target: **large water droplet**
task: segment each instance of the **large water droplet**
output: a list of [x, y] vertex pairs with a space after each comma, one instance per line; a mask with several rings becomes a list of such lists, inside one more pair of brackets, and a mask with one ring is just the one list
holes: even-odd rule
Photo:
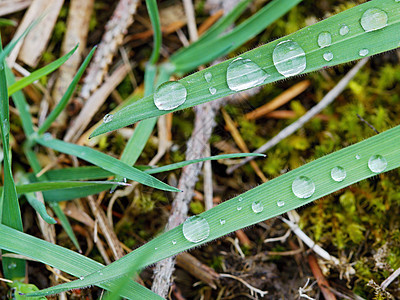
[[383, 156], [379, 155], [375, 155], [371, 156], [368, 162], [368, 166], [371, 171], [375, 173], [379, 173], [384, 171], [386, 169], [387, 165], [388, 164], [386, 159]]
[[210, 232], [210, 228], [208, 223], [206, 219], [200, 216], [192, 216], [188, 218], [187, 218], [185, 222], [183, 224], [183, 234], [188, 241], [195, 243], [202, 241], [208, 237]]
[[227, 84], [230, 89], [235, 91], [239, 91], [243, 90], [262, 84], [269, 75], [264, 71], [255, 63], [249, 59], [244, 59], [240, 57], [231, 62], [228, 67], [226, 76], [227, 80]]
[[332, 52], [329, 51], [323, 54], [323, 56], [324, 60], [329, 61], [331, 61], [333, 59], [333, 55]]
[[387, 13], [382, 10], [378, 8], [371, 8], [367, 10], [362, 14], [361, 21], [360, 20], [361, 25], [366, 32], [374, 31], [383, 28], [387, 26], [388, 18]]
[[331, 171], [331, 175], [332, 179], [338, 182], [339, 182], [343, 181], [346, 177], [346, 171], [343, 167], [339, 166], [335, 166]]
[[273, 61], [275, 66], [279, 73], [286, 77], [293, 76], [298, 74], [305, 70], [306, 66], [306, 59], [304, 50], [294, 41], [289, 40], [281, 42], [277, 45], [273, 51]]
[[216, 88], [212, 87], [211, 88], [210, 86], [209, 91], [211, 94], [212, 95], [213, 95], [217, 92]]
[[350, 31], [348, 26], [346, 25], [342, 25], [339, 30], [339, 34], [342, 36], [344, 36], [348, 34], [349, 32]]
[[364, 49], [359, 50], [359, 55], [363, 57], [368, 55], [369, 54], [369, 50], [364, 48]]
[[327, 47], [331, 45], [332, 39], [331, 34], [328, 32], [321, 32], [318, 36], [318, 41], [317, 39], [318, 45], [322, 48]]
[[224, 225], [226, 222], [226, 220], [224, 219], [220, 219], [219, 221], [221, 225]]
[[113, 119], [113, 115], [111, 114], [106, 114], [103, 118], [103, 122], [106, 123], [108, 123], [112, 121]]
[[315, 185], [313, 181], [309, 178], [305, 176], [299, 176], [293, 181], [292, 186], [292, 190], [295, 195], [299, 198], [303, 198], [303, 199], [311, 197], [315, 191]]
[[176, 108], [183, 104], [186, 100], [187, 95], [187, 91], [183, 84], [177, 81], [170, 81], [162, 84], [158, 86], [154, 94], [154, 103], [158, 109], [163, 110], [171, 110]]
[[205, 80], [209, 83], [210, 83], [212, 78], [212, 74], [210, 72], [206, 72], [204, 75]]
[[277, 206], [280, 207], [284, 206], [285, 204], [286, 203], [282, 200], [278, 200], [280, 201], [277, 201]]
[[252, 208], [253, 212], [258, 213], [262, 212], [264, 208], [262, 202], [260, 201], [254, 201], [252, 204]]

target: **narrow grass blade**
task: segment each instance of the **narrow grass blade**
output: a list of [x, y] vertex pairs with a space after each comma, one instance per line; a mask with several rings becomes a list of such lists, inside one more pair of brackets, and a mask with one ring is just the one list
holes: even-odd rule
[[146, 173], [151, 174], [159, 173], [173, 170], [184, 167], [191, 164], [210, 160], [228, 159], [239, 158], [243, 157], [256, 156], [264, 157], [266, 156], [262, 154], [250, 153], [235, 153], [233, 154], [226, 154], [207, 157], [196, 159], [184, 161], [160, 167], [153, 168], [145, 170]]
[[50, 224], [55, 224], [57, 223], [55, 219], [53, 218], [47, 213], [45, 205], [36, 198], [33, 193], [26, 193], [25, 196], [27, 200], [29, 203], [41, 217], [44, 221]]
[[[186, 90], [186, 101], [177, 108], [166, 111], [157, 109], [154, 103], [153, 95], [148, 96], [126, 107], [115, 114], [111, 122], [103, 124], [94, 131], [91, 136], [96, 136], [134, 123], [138, 121], [194, 106], [236, 93], [235, 79], [248, 84], [244, 87], [239, 87], [240, 90], [285, 79], [293, 75], [304, 74], [323, 68], [337, 65], [362, 58], [362, 55], [374, 55], [399, 47], [397, 34], [400, 30], [400, 5], [393, 0], [373, 0], [347, 10], [285, 37], [240, 55], [241, 61], [250, 60], [254, 64], [255, 74], [260, 76], [254, 77], [253, 73], [246, 74], [242, 77], [231, 77], [230, 82], [232, 89], [229, 88], [227, 80], [227, 72], [229, 65], [236, 59], [232, 59], [193, 74], [179, 80]], [[380, 29], [369, 31], [364, 30], [360, 22], [364, 12], [373, 7], [378, 7], [387, 14], [387, 25]], [[330, 27], [332, 40], [330, 46], [324, 47], [318, 46], [318, 36], [326, 30]], [[339, 29], [345, 23], [350, 30], [345, 36], [339, 35]], [[212, 77], [211, 83], [207, 82], [204, 75], [210, 73]], [[294, 52], [286, 52], [285, 48], [294, 46]], [[215, 89], [215, 93], [210, 93], [210, 84]], [[246, 76], [253, 77], [254, 81], [247, 81]]]
[[40, 69], [35, 71], [28, 76], [21, 79], [14, 83], [9, 86], [8, 91], [9, 95], [11, 95], [20, 90], [39, 79], [56, 70], [70, 58], [76, 50], [78, 46], [77, 44], [69, 53]]
[[94, 53], [98, 46], [95, 46], [88, 55], [78, 70], [72, 81], [68, 87], [68, 88], [59, 102], [53, 110], [40, 127], [37, 134], [43, 134], [47, 130], [60, 114], [67, 104], [73, 93], [77, 85], [92, 57]]
[[171, 57], [171, 63], [175, 68], [175, 72], [180, 73], [185, 73], [191, 71], [200, 65], [208, 63], [219, 57], [223, 56], [236, 49], [244, 43], [254, 37], [275, 21], [286, 13], [303, 0], [273, 0], [251, 17], [236, 27], [230, 32], [216, 40], [211, 40], [196, 46], [182, 53], [178, 52]]
[[[6, 226], [0, 224], [0, 248], [15, 253], [26, 256], [63, 271], [79, 278], [102, 269], [104, 265], [63, 247], [56, 245], [50, 243]], [[129, 285], [123, 287], [120, 291], [120, 296], [130, 299], [163, 299], [152, 292], [134, 281], [130, 280]], [[116, 287], [112, 282], [105, 282], [98, 285], [102, 288], [109, 290]]]
[[159, 16], [157, 4], [156, 0], [146, 0], [146, 4], [153, 30], [153, 50], [150, 58], [149, 61], [150, 64], [156, 64], [158, 60], [162, 41], [162, 36]]
[[128, 179], [133, 180], [148, 186], [167, 191], [178, 192], [179, 189], [172, 187], [157, 179], [137, 169], [123, 163], [117, 159], [90, 148], [69, 143], [64, 142], [56, 139], [46, 139], [42, 137], [37, 137], [36, 142], [46, 147], [48, 147], [60, 152], [75, 156], [109, 171], [122, 176]]
[[[106, 178], [113, 174], [101, 168], [96, 166], [82, 166], [80, 167], [75, 167], [59, 169], [54, 170], [50, 170], [45, 173], [46, 177], [46, 180], [53, 181], [60, 181], [67, 180], [71, 181], [78, 180], [92, 180]], [[37, 178], [42, 181], [43, 175]]]
[[[209, 232], [206, 226], [197, 228], [197, 230], [205, 230], [204, 239], [197, 242], [192, 242], [184, 237], [181, 225], [157, 237], [144, 245], [103, 269], [101, 278], [97, 273], [86, 276], [84, 280], [70, 282], [46, 289], [40, 292], [31, 294], [32, 296], [47, 295], [94, 284], [100, 280], [111, 280], [129, 272], [131, 266], [136, 263], [136, 258], [145, 253], [153, 253], [150, 257], [140, 260], [142, 268], [165, 258], [211, 241], [239, 229], [244, 228], [282, 214], [312, 202], [320, 198], [367, 178], [375, 176], [381, 172], [386, 172], [400, 167], [400, 147], [392, 147], [400, 138], [400, 125], [382, 133], [313, 161], [254, 188], [199, 215], [209, 226]], [[304, 175], [313, 182], [306, 184], [305, 188], [312, 191], [304, 198], [297, 188], [295, 180], [302, 180]], [[334, 180], [331, 174], [332, 169], [338, 166], [343, 167], [346, 172], [346, 177], [341, 181]], [[375, 155], [381, 155], [378, 171], [371, 162]]]
[[15, 26], [13, 27], [17, 26], [18, 23], [16, 21], [8, 19], [2, 18], [0, 18], [0, 26]]
[[43, 194], [45, 201], [50, 203], [53, 202], [59, 202], [71, 200], [84, 197], [91, 195], [97, 194], [104, 191], [108, 190], [112, 187], [101, 185], [96, 185], [94, 186], [84, 187], [80, 187], [64, 189], [47, 191], [43, 192]]

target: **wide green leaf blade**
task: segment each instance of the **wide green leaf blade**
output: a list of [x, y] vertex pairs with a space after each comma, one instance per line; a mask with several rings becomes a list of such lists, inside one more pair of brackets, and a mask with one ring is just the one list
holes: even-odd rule
[[[97, 262], [75, 252], [65, 248], [45, 241], [3, 225], [0, 224], [0, 248], [15, 253], [29, 257], [63, 271], [77, 277], [82, 277], [100, 270], [105, 266]], [[131, 280], [128, 285], [123, 287], [120, 291], [120, 296], [130, 299], [163, 299], [141, 285]], [[98, 285], [101, 287], [108, 290], [114, 287], [114, 283], [105, 282]]]
[[[354, 7], [290, 35], [240, 55], [243, 61], [248, 59], [260, 67], [262, 71], [258, 69], [253, 73], [243, 72], [243, 77], [236, 77], [237, 80], [246, 82], [246, 76], [251, 76], [254, 80], [247, 87], [251, 87], [273, 82], [287, 78], [286, 76], [308, 73], [319, 69], [336, 65], [359, 59], [366, 54], [365, 48], [368, 52], [367, 56], [377, 54], [399, 47], [398, 34], [400, 30], [400, 3], [390, 0], [373, 0], [364, 4]], [[111, 122], [104, 123], [95, 130], [91, 136], [96, 136], [134, 123], [138, 121], [194, 106], [233, 94], [238, 92], [230, 89], [227, 83], [227, 74], [228, 66], [236, 59], [231, 59], [181, 79], [177, 82], [182, 84], [187, 92], [186, 101], [177, 108], [170, 110], [158, 110], [154, 103], [153, 95], [147, 96], [117, 112]], [[382, 28], [371, 31], [365, 31], [360, 22], [364, 12], [378, 6], [387, 16], [387, 25]], [[331, 45], [327, 47], [319, 47], [318, 42], [318, 36], [330, 27]], [[338, 32], [343, 24], [347, 25], [349, 32], [343, 36]], [[212, 78], [209, 84], [204, 76], [209, 72]], [[277, 58], [275, 62], [280, 61], [279, 65], [273, 61], [274, 51]], [[210, 93], [209, 87], [215, 88], [215, 93]], [[260, 74], [258, 81], [254, 78], [254, 74]], [[279, 73], [275, 64], [280, 68]], [[281, 46], [276, 48], [282, 42]]]
[[64, 142], [56, 139], [50, 138], [36, 137], [35, 141], [43, 146], [48, 147], [60, 152], [75, 156], [109, 171], [122, 176], [128, 179], [133, 180], [148, 186], [167, 191], [178, 192], [179, 189], [172, 187], [157, 179], [133, 167], [126, 165], [117, 159], [90, 148], [69, 143]]
[[68, 53], [62, 57], [47, 65], [31, 73], [29, 76], [25, 77], [10, 85], [8, 89], [8, 92], [10, 96], [15, 93], [15, 92], [20, 90], [39, 79], [56, 70], [70, 58], [76, 50], [78, 46], [77, 44], [69, 53]]

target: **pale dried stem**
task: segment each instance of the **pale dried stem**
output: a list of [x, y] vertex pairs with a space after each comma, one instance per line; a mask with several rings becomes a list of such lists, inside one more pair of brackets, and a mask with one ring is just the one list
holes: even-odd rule
[[184, 7], [185, 13], [187, 17], [187, 22], [190, 40], [192, 42], [193, 42], [197, 41], [198, 37], [198, 33], [197, 28], [195, 17], [194, 8], [192, 0], [183, 0]]
[[14, 13], [24, 9], [28, 7], [32, 2], [32, 0], [4, 0], [0, 2], [0, 16], [2, 16]]

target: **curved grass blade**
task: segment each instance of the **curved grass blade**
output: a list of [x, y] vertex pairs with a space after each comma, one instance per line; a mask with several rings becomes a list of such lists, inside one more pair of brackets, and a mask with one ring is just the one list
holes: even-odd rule
[[33, 193], [26, 193], [25, 196], [28, 202], [35, 210], [41, 217], [43, 220], [49, 224], [55, 224], [57, 223], [55, 219], [53, 218], [47, 213], [45, 205], [36, 198]]
[[[333, 66], [362, 58], [366, 52], [361, 50], [368, 49], [368, 55], [373, 55], [397, 48], [399, 44], [397, 34], [400, 30], [400, 4], [391, 0], [373, 0], [347, 10], [290, 35], [240, 55], [243, 60], [248, 59], [260, 67], [264, 75], [256, 84], [252, 84], [246, 88], [273, 82], [284, 79], [294, 74], [305, 74], [323, 68]], [[227, 68], [234, 58], [193, 74], [178, 81], [186, 88], [187, 94], [186, 101], [177, 108], [167, 111], [160, 111], [154, 104], [153, 95], [147, 96], [117, 112], [111, 122], [103, 124], [92, 133], [91, 137], [123, 127], [144, 119], [153, 117], [194, 106], [233, 94], [238, 92], [230, 89], [227, 83]], [[378, 7], [386, 13], [388, 18], [387, 25], [383, 28], [371, 31], [365, 31], [359, 22], [365, 10]], [[297, 54], [279, 64], [282, 74], [278, 72], [273, 60], [273, 54], [278, 44], [289, 41], [295, 42], [299, 46]], [[330, 46], [321, 48], [318, 44], [318, 36], [329, 29], [332, 38]], [[282, 70], [285, 66], [289, 68], [290, 63], [300, 63], [292, 60], [297, 57], [301, 58], [299, 69], [288, 73]], [[208, 71], [212, 76], [212, 87], [216, 89], [212, 95], [209, 90], [210, 84], [206, 81], [204, 76]], [[345, 36], [340, 35], [339, 31], [342, 24], [346, 24], [350, 30]], [[282, 54], [282, 48], [277, 49], [278, 54]], [[291, 48], [292, 43], [286, 45]], [[324, 59], [324, 54], [329, 60]], [[300, 49], [304, 50], [304, 56]]]
[[152, 176], [125, 164], [115, 158], [90, 148], [73, 144], [50, 138], [36, 137], [35, 141], [43, 146], [48, 147], [60, 152], [75, 156], [109, 171], [122, 176], [125, 178], [136, 181], [145, 185], [166, 191], [179, 192], [179, 189], [170, 186]]
[[[375, 176], [381, 172], [386, 172], [400, 167], [400, 147], [392, 147], [400, 138], [400, 125], [382, 133], [318, 159], [256, 187], [199, 215], [205, 219], [210, 228], [209, 235], [198, 243], [192, 243], [184, 237], [181, 225], [159, 236], [103, 269], [102, 279], [112, 280], [130, 271], [130, 266], [136, 263], [136, 258], [144, 253], [152, 253], [151, 257], [141, 260], [141, 267], [147, 266], [168, 257], [211, 241], [239, 229], [244, 228], [287, 212], [312, 202], [320, 198], [367, 178]], [[81, 287], [83, 285], [95, 284], [100, 278], [95, 274], [91, 274], [82, 281], [75, 281], [53, 287], [31, 294], [32, 296], [47, 295]], [[305, 198], [300, 198], [294, 193], [292, 184], [299, 176], [305, 176], [314, 182], [314, 190]], [[381, 155], [386, 161], [386, 166], [374, 173], [370, 166], [370, 159], [375, 155]], [[331, 170], [337, 166], [341, 166], [347, 174], [344, 180], [340, 181], [333, 180]], [[257, 205], [257, 214], [253, 209], [253, 204]]]
[[[65, 248], [45, 241], [3, 225], [0, 224], [0, 248], [15, 253], [26, 256], [63, 271], [79, 278], [102, 269], [105, 266], [97, 262], [75, 252]], [[130, 299], [163, 299], [152, 292], [134, 281], [130, 280], [129, 284], [120, 290], [120, 296]], [[110, 282], [105, 282], [98, 285], [102, 288], [110, 290], [116, 286]]]
[[39, 79], [54, 71], [60, 67], [63, 64], [71, 57], [78, 47], [78, 45], [77, 45], [68, 53], [62, 57], [49, 64], [42, 68], [31, 73], [29, 76], [25, 77], [10, 85], [8, 89], [8, 92], [10, 96], [16, 92], [20, 90]]
[[241, 46], [244, 43], [263, 31], [268, 26], [285, 14], [302, 0], [273, 0], [251, 17], [236, 27], [230, 32], [216, 40], [211, 40], [191, 48], [186, 51], [181, 53], [179, 52], [171, 56], [170, 60], [175, 69], [175, 72], [182, 74], [191, 71], [200, 65], [208, 63], [219, 57], [225, 56], [225, 55]]

